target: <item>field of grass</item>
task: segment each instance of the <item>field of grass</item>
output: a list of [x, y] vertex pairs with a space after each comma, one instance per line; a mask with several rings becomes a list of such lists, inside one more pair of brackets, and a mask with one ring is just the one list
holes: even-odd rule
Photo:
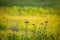
[[[60, 28], [60, 16], [57, 14], [60, 14], [58, 9], [58, 11], [51, 8], [50, 12], [48, 9], [40, 8], [39, 10], [35, 7], [34, 9], [33, 7], [31, 8], [25, 7], [25, 9], [23, 8], [18, 9], [20, 8], [18, 7], [8, 8], [4, 7], [6, 8], [2, 7], [4, 8], [0, 8], [0, 12], [1, 10], [0, 15], [1, 13], [0, 18], [0, 40], [60, 40], [60, 30], [59, 32]], [[32, 8], [33, 8], [33, 9], [32, 10]], [[51, 12], [51, 10], [52, 10], [52, 11]]]

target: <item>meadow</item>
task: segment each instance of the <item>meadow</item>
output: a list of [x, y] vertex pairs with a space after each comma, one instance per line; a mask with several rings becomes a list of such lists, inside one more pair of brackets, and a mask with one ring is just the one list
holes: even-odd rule
[[0, 7], [0, 40], [60, 40], [60, 30], [59, 32], [60, 28], [60, 10], [57, 10], [53, 8], [44, 8], [30, 7], [18, 7], [14, 6], [12, 7]]

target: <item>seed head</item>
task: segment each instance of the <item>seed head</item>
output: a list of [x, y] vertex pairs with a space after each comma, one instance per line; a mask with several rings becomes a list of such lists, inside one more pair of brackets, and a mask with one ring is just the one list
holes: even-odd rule
[[9, 34], [11, 34], [10, 32]]
[[31, 24], [34, 25], [36, 24]]
[[40, 24], [43, 25], [43, 23]]
[[28, 21], [24, 22], [27, 23], [28, 23]]
[[48, 23], [48, 21], [45, 21], [45, 23]]

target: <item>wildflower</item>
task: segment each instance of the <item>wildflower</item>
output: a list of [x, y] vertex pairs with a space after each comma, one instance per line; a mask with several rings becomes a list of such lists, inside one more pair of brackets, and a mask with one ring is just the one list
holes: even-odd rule
[[45, 21], [45, 23], [48, 23], [48, 21]]
[[43, 23], [40, 24], [43, 25]]
[[9, 33], [8, 40], [12, 40], [12, 35], [13, 34]]
[[8, 34], [11, 35], [11, 33]]
[[29, 21], [24, 22], [27, 24], [28, 22]]
[[31, 24], [34, 25], [36, 24]]

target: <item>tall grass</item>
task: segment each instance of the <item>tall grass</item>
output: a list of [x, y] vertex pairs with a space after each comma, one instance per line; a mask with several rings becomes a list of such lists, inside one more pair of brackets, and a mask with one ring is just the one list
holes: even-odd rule
[[[12, 7], [12, 8], [1, 8], [0, 12], [1, 11], [1, 15], [0, 15], [0, 40], [60, 40], [60, 34], [56, 32], [54, 32], [54, 30], [56, 31], [56, 29], [54, 29], [58, 27], [58, 24], [60, 24], [60, 16], [57, 16], [59, 13], [57, 14], [58, 11], [56, 9], [53, 9], [51, 8], [51, 9], [43, 9], [43, 8], [37, 8], [36, 6], [34, 9], [33, 7], [24, 7], [24, 8], [21, 8], [19, 9], [18, 7]], [[51, 31], [49, 31], [48, 29], [51, 29]], [[21, 15], [23, 15], [22, 17]], [[31, 28], [29, 29], [29, 27]], [[52, 13], [50, 14], [50, 13]], [[29, 15], [31, 15], [29, 16]], [[36, 16], [36, 15], [38, 15]], [[3, 16], [5, 16], [3, 17]], [[3, 9], [3, 10], [2, 9]], [[5, 10], [6, 9], [6, 10]], [[19, 10], [19, 11], [18, 11]], [[57, 14], [57, 15], [56, 14]], [[27, 16], [26, 16], [27, 15]], [[33, 15], [34, 15], [34, 16]], [[47, 15], [47, 16], [46, 16]], [[48, 21], [47, 20], [48, 20]]]

